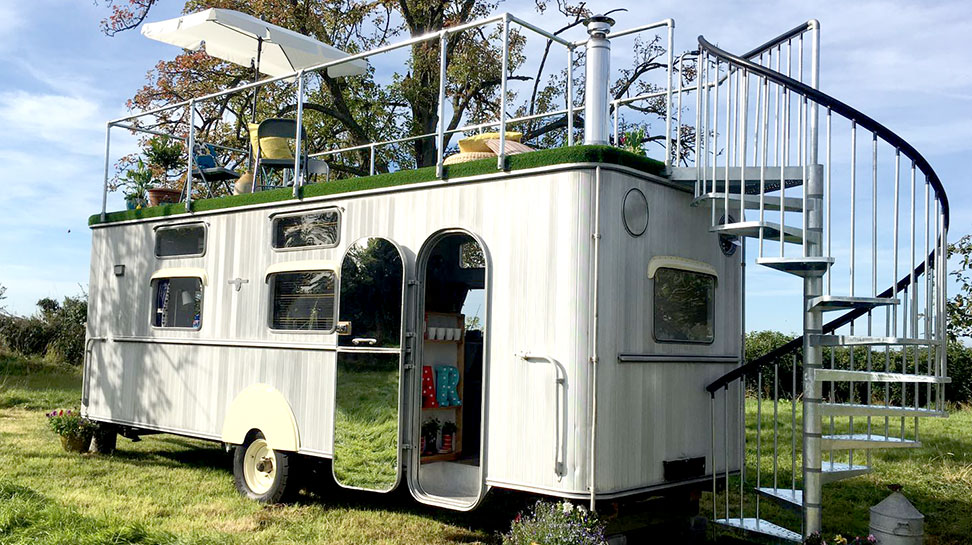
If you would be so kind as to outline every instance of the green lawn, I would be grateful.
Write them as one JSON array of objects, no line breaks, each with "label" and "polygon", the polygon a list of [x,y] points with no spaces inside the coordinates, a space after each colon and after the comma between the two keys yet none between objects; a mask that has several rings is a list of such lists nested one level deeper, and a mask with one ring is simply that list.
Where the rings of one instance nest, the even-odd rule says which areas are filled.
[{"label": "green lawn", "polygon": [[[80,374],[74,369],[0,355],[0,544],[235,543],[420,544],[497,543],[497,531],[506,530],[513,515],[532,499],[521,494],[494,492],[481,509],[471,515],[418,505],[402,487],[390,494],[355,492],[329,485],[304,493],[295,505],[265,506],[241,498],[232,487],[231,456],[212,443],[165,435],[149,436],[136,443],[120,438],[118,451],[112,456],[66,454],[46,426],[44,410],[76,406],[80,396]],[[921,421],[922,449],[875,451],[873,474],[824,486],[825,534],[866,534],[869,508],[888,494],[886,484],[902,483],[905,493],[926,516],[926,545],[972,544],[972,407],[953,411],[950,418]],[[749,402],[749,485],[755,485],[755,402]],[[792,514],[776,511],[764,500],[761,514],[778,522],[796,522]],[[788,483],[789,435],[780,436],[783,455],[781,484]],[[761,462],[765,482],[772,465],[766,456]],[[781,406],[780,423],[789,422],[789,405]],[[702,502],[702,514],[712,513],[708,494]],[[762,439],[771,441],[766,420]],[[361,377],[378,385],[377,377]]]},{"label": "green lawn", "polygon": [[[824,485],[823,492],[823,537],[868,535],[869,508],[884,499],[890,492],[888,484],[901,484],[902,492],[925,517],[925,545],[972,544],[972,407],[953,408],[948,418],[929,418],[921,420],[918,426],[922,448],[873,450],[871,464],[875,471],[863,476]],[[779,488],[791,488],[791,404],[782,400],[779,407]],[[761,487],[772,486],[772,405],[764,399],[762,429]],[[747,461],[746,490],[756,487],[756,401],[747,398]],[[763,499],[760,503],[760,517],[797,529],[801,526],[797,513],[781,509]],[[730,477],[730,517],[739,516],[739,480]],[[711,494],[705,494],[701,506],[703,515],[712,516]],[[745,498],[746,517],[753,516],[754,496],[748,493]],[[883,434],[884,417],[872,419],[872,432]],[[725,512],[725,501],[721,491],[716,505],[720,518]],[[846,420],[836,422],[834,433],[848,433]],[[856,418],[856,433],[865,433],[866,418]],[[854,464],[866,463],[866,451],[857,450]],[[913,438],[913,419],[907,419],[906,438]],[[801,405],[798,401],[796,415],[798,429],[802,429]],[[893,434],[900,429],[900,420],[892,419],[889,424]],[[800,460],[797,456],[797,487],[801,489]],[[798,435],[795,447],[798,453],[803,449]],[[829,420],[824,420],[824,433],[830,433]],[[835,457],[835,461],[848,461],[845,455]],[[825,451],[824,464],[829,460]]]},{"label": "green lawn", "polygon": [[0,355],[0,484],[0,543],[4,544],[239,543],[420,544],[495,543],[497,531],[504,529],[515,512],[500,495],[486,506],[488,516],[475,516],[419,505],[402,489],[390,494],[358,493],[326,486],[304,494],[296,504],[285,506],[264,506],[242,498],[232,486],[231,457],[216,444],[166,435],[148,436],[136,443],[119,438],[119,449],[113,456],[73,455],[64,452],[46,425],[44,411],[55,407],[76,407],[80,398],[80,374],[72,370]]}]

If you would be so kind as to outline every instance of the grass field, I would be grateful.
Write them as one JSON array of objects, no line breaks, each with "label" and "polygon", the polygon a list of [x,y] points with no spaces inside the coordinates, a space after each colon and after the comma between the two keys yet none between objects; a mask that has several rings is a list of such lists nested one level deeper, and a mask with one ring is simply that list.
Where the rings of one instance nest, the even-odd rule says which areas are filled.
[{"label": "grass field", "polygon": [[[45,409],[76,406],[80,396],[80,375],[76,370],[0,355],[0,544],[105,544],[128,543],[243,544],[248,543],[411,544],[497,543],[497,532],[507,530],[510,518],[531,499],[518,494],[494,492],[481,509],[469,515],[418,505],[402,488],[390,494],[357,493],[327,485],[303,495],[295,505],[266,507],[241,498],[232,486],[231,457],[212,443],[165,435],[149,436],[136,444],[121,438],[115,456],[73,455],[63,452],[44,420]],[[874,453],[875,473],[824,487],[825,533],[865,534],[868,522],[868,509],[888,494],[886,484],[901,483],[905,493],[926,516],[926,545],[972,544],[972,408],[954,411],[949,419],[923,420],[921,430],[923,449]],[[763,501],[763,514],[781,522],[787,513],[775,512]],[[702,514],[710,513],[711,503],[703,497]],[[764,473],[772,466],[766,457],[761,461]],[[750,452],[750,467],[755,467],[755,454]],[[789,435],[782,436],[781,444],[789,445]]]}]

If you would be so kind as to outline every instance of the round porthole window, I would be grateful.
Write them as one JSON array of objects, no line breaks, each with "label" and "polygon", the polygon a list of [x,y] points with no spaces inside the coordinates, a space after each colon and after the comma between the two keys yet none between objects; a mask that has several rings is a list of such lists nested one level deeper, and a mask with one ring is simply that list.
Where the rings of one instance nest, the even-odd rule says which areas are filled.
[{"label": "round porthole window", "polygon": [[623,201],[622,213],[624,226],[628,233],[632,236],[637,237],[643,235],[647,229],[649,213],[647,200],[644,194],[638,188],[632,188],[626,194]]},{"label": "round porthole window", "polygon": [[[719,236],[719,245],[723,254],[728,257],[733,255],[741,244],[738,236],[721,234]],[[727,222],[725,214],[719,219],[719,224],[722,225],[729,223],[735,223],[734,219],[730,214]]]}]

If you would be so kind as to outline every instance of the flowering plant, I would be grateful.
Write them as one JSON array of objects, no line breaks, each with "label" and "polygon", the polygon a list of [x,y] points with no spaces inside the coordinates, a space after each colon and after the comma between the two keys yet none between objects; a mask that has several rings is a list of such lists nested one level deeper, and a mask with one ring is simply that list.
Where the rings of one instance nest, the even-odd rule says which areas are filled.
[{"label": "flowering plant", "polygon": [[575,506],[569,501],[554,503],[539,500],[528,514],[518,514],[512,523],[510,531],[502,536],[502,545],[606,545],[604,526],[597,518],[596,514],[589,512],[582,506]]},{"label": "flowering plant", "polygon": [[79,410],[67,410],[59,409],[46,414],[49,426],[54,432],[63,437],[73,437],[77,438],[86,437],[90,437],[97,430],[97,424],[81,416]]},{"label": "flowering plant", "polygon": [[[840,534],[835,535],[830,543],[832,545],[875,545],[877,541],[873,534],[865,537],[854,537],[849,540]],[[819,532],[814,532],[804,540],[804,545],[828,545],[828,542],[823,538]]]}]

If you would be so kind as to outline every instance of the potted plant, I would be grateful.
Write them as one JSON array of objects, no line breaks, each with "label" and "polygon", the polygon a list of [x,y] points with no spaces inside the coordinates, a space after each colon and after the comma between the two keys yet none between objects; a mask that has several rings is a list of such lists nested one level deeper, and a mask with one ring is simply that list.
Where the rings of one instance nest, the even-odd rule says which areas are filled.
[{"label": "potted plant", "polygon": [[575,506],[568,500],[556,503],[541,500],[536,503],[530,512],[518,514],[511,525],[510,531],[501,536],[503,545],[557,545],[567,543],[574,545],[607,545],[604,529],[605,525],[596,515],[580,505]]},{"label": "potted plant", "polygon": [[97,429],[97,424],[81,416],[79,410],[67,410],[59,409],[46,414],[50,428],[59,435],[61,444],[65,451],[83,453],[89,450],[93,435]]},{"label": "potted plant", "polygon": [[434,418],[429,418],[424,421],[421,427],[421,436],[423,444],[421,449],[423,454],[436,454],[438,434],[440,427],[440,423],[438,419]]},{"label": "potted plant", "polygon": [[125,171],[120,184],[124,195],[127,208],[131,210],[143,207],[148,205],[148,192],[152,187],[152,172],[140,157],[135,166]]},{"label": "potted plant", "polygon": [[181,172],[183,164],[183,147],[181,143],[165,136],[155,136],[147,141],[147,146],[143,153],[148,163],[148,167],[152,174],[152,187],[148,189],[149,205],[154,206],[165,203],[175,203],[180,199],[182,177]]},{"label": "potted plant", "polygon": [[456,422],[448,421],[442,425],[441,434],[442,432],[442,444],[441,453],[450,453],[453,451],[455,443],[455,439],[458,428]]}]

